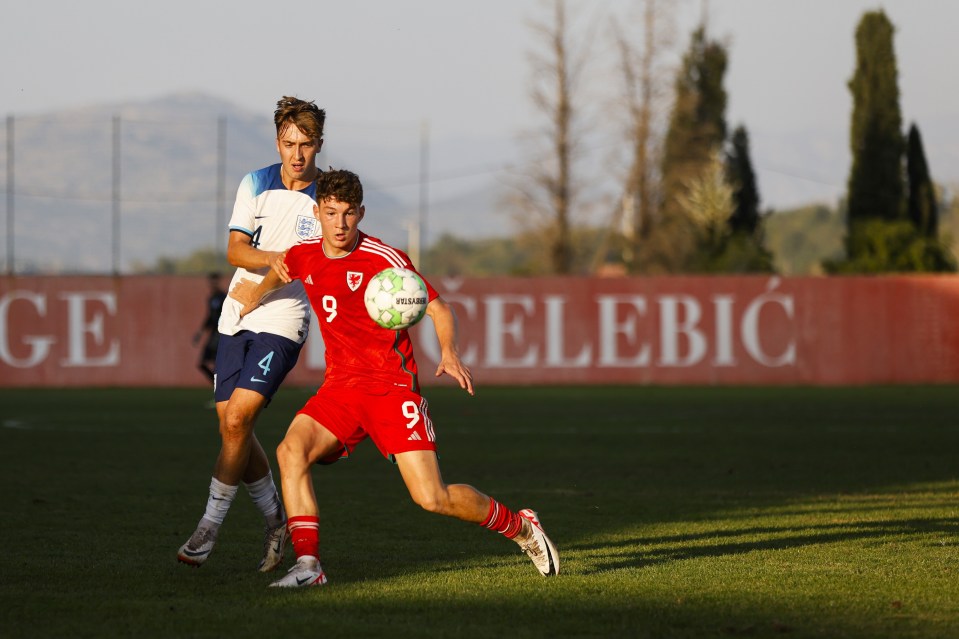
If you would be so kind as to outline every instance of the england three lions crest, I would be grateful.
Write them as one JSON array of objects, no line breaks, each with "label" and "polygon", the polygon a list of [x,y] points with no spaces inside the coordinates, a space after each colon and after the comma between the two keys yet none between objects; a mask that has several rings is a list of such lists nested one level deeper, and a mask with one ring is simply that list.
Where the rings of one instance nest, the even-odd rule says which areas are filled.
[{"label": "england three lions crest", "polygon": [[356,291],[360,286],[363,280],[363,273],[354,271],[347,271],[346,276],[347,284],[351,291]]},{"label": "england three lions crest", "polygon": [[301,239],[309,239],[318,236],[318,222],[314,217],[305,215],[300,215],[297,217],[296,230],[296,235]]}]

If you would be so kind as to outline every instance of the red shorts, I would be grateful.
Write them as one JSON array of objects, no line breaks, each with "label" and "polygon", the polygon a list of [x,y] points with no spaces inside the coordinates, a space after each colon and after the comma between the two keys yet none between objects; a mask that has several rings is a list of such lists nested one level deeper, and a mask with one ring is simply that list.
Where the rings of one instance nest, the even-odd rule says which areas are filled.
[{"label": "red shorts", "polygon": [[342,457],[348,456],[360,442],[369,436],[383,455],[391,460],[398,453],[421,450],[436,451],[435,434],[426,399],[422,395],[405,388],[392,389],[380,394],[373,393],[360,387],[328,387],[323,384],[298,413],[307,415],[318,422],[333,434],[344,446],[339,452],[329,457],[319,460],[320,463],[331,463]]}]

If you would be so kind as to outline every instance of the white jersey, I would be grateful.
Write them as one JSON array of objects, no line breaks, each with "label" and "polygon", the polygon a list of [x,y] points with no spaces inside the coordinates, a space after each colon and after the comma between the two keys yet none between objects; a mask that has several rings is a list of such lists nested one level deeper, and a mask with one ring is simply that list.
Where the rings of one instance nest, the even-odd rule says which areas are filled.
[{"label": "white jersey", "polygon": [[[301,191],[289,191],[283,183],[280,175],[281,164],[276,164],[247,174],[239,186],[233,213],[229,225],[230,231],[239,231],[250,236],[252,246],[264,251],[285,251],[298,241],[321,236],[319,224],[313,214],[315,183]],[[221,334],[233,335],[243,330],[276,334],[300,343],[306,339],[310,321],[310,306],[301,281],[296,280],[267,296],[261,306],[241,319],[239,313],[242,307],[238,301],[228,296],[221,313],[218,329]],[[242,278],[258,282],[271,270],[267,267],[253,271],[238,267],[231,281],[230,289]]]}]

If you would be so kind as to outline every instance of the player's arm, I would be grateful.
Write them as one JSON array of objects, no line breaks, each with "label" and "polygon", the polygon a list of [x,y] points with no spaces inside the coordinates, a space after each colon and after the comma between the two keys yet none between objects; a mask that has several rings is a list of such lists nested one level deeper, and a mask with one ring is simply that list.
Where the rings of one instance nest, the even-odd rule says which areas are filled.
[{"label": "player's arm", "polygon": [[267,294],[285,285],[275,270],[270,270],[258,284],[251,280],[243,278],[236,284],[229,294],[233,298],[240,302],[244,306],[240,311],[241,318],[257,308]]},{"label": "player's arm", "polygon": [[227,251],[227,259],[231,265],[249,270],[255,270],[268,267],[279,276],[283,283],[287,283],[291,281],[287,268],[284,261],[285,252],[268,251],[260,250],[252,245],[252,237],[240,231],[231,231],[230,233]]},{"label": "player's arm", "polygon": [[426,312],[433,322],[440,348],[441,354],[440,361],[435,374],[439,378],[444,372],[454,378],[470,395],[474,395],[471,371],[460,358],[458,346],[458,330],[456,317],[451,307],[440,297],[437,297],[427,305]]}]

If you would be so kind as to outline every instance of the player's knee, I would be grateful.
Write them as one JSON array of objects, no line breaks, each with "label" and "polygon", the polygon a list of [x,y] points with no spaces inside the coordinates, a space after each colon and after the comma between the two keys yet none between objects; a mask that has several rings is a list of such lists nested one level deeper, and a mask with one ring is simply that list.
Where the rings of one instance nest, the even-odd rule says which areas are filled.
[{"label": "player's knee", "polygon": [[412,494],[413,499],[415,503],[428,512],[439,514],[447,514],[450,509],[450,501],[448,496],[445,491],[437,490],[422,490]]},{"label": "player's knee", "polygon": [[246,415],[238,411],[228,411],[220,423],[220,434],[223,439],[243,441],[249,437],[252,431],[252,420]]},{"label": "player's knee", "polygon": [[289,464],[291,452],[290,447],[286,440],[282,440],[277,446],[275,453],[278,464],[282,468]]},{"label": "player's knee", "polygon": [[299,446],[295,445],[286,438],[278,444],[276,451],[276,456],[278,464],[282,472],[288,472],[302,466],[306,465],[305,455],[299,448]]}]

